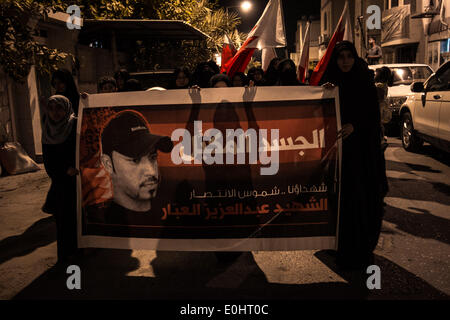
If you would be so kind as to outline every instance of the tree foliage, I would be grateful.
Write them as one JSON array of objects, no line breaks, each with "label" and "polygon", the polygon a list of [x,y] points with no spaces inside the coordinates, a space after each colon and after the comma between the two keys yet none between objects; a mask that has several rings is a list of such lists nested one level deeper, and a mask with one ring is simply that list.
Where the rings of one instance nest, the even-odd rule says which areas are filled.
[{"label": "tree foliage", "polygon": [[33,37],[33,24],[36,24],[38,19],[46,19],[49,7],[41,3],[37,3],[31,0],[5,0],[0,3],[0,35],[0,65],[9,76],[16,81],[22,81],[28,74],[31,66],[35,65],[37,71],[43,74],[49,74],[64,62],[70,55],[66,53],[50,48],[35,41]]},{"label": "tree foliage", "polygon": [[227,13],[223,8],[219,8],[215,3],[207,0],[171,0],[169,1],[164,1],[162,5],[156,8],[158,18],[172,20],[183,20],[208,35],[208,48],[212,54],[217,51],[222,46],[224,34],[228,34],[237,47],[247,35],[237,32],[237,27],[241,22],[240,17],[234,12]]},{"label": "tree foliage", "polygon": [[[247,35],[237,32],[236,28],[241,22],[240,17],[234,12],[228,13],[218,6],[215,1],[203,0],[80,0],[76,2],[80,7],[83,19],[152,19],[181,20],[186,22],[208,35],[206,48],[189,46],[182,50],[183,64],[187,62],[192,65],[200,61],[212,58],[213,54],[220,52],[224,34],[228,34],[238,48]],[[0,64],[6,73],[18,82],[28,75],[30,67],[34,64],[38,72],[46,74],[50,73],[63,63],[69,57],[73,58],[70,54],[39,44],[33,37],[33,26],[39,19],[46,19],[49,10],[65,12],[70,3],[62,0],[42,0],[37,2],[32,0],[1,0],[0,5],[0,44]]]},{"label": "tree foliage", "polygon": [[[247,35],[237,32],[236,28],[241,22],[240,17],[234,12],[227,13],[217,5],[215,1],[203,0],[155,0],[151,1],[141,0],[82,0],[77,3],[80,6],[83,18],[92,19],[146,19],[179,20],[184,21],[208,35],[207,46],[209,56],[218,51],[222,44],[224,34],[228,34],[237,47],[243,41]],[[50,1],[54,6],[56,0]],[[62,0],[58,0],[58,4],[62,4]]]}]

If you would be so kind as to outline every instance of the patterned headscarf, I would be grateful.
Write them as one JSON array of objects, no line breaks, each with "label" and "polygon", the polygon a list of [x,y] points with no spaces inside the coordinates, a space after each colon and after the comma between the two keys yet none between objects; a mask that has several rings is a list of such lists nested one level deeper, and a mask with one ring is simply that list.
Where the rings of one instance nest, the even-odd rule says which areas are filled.
[{"label": "patterned headscarf", "polygon": [[57,122],[53,121],[49,116],[47,111],[43,119],[42,132],[42,144],[58,144],[62,143],[67,139],[71,132],[74,124],[76,120],[76,117],[73,111],[71,103],[67,97],[60,95],[54,95],[49,98],[48,104],[54,103],[64,110],[65,114],[61,120]]}]

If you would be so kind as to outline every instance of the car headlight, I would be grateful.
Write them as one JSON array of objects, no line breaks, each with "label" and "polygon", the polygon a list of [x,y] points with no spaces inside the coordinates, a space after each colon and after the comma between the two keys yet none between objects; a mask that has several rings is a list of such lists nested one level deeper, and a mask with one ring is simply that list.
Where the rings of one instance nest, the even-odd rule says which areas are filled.
[{"label": "car headlight", "polygon": [[393,111],[398,111],[403,103],[406,101],[407,97],[390,97],[388,101],[388,107]]}]

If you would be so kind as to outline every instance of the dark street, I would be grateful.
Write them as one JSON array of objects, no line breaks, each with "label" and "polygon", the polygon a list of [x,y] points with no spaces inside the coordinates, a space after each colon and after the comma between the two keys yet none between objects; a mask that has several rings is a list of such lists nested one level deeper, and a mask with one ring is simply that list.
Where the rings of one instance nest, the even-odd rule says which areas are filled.
[{"label": "dark street", "polygon": [[426,144],[419,155],[404,151],[398,139],[390,138],[386,156],[390,190],[387,197],[382,232],[376,252],[375,262],[381,269],[381,290],[368,290],[361,286],[368,275],[339,271],[334,262],[332,251],[264,251],[243,253],[233,264],[219,264],[212,252],[178,252],[139,250],[86,249],[83,257],[77,261],[82,273],[82,290],[70,290],[66,288],[66,268],[55,266],[56,258],[55,227],[53,217],[43,213],[40,208],[48,187],[48,181],[43,170],[23,175],[4,177],[0,179],[1,212],[0,219],[2,223],[0,246],[0,299],[97,299],[204,300],[269,299],[273,300],[336,299],[400,300],[421,299],[448,299],[450,292],[449,258],[450,254],[449,242],[450,196],[448,156]]}]

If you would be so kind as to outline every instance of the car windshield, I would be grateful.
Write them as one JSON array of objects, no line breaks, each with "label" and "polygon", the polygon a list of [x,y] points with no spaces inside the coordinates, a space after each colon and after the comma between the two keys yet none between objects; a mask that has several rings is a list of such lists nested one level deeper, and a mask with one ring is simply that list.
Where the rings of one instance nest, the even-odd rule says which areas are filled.
[{"label": "car windshield", "polygon": [[397,67],[391,68],[393,75],[393,86],[405,84],[406,85],[410,84],[414,81],[423,81],[427,79],[432,73],[432,71],[429,67],[425,66],[411,66],[407,67]]}]

